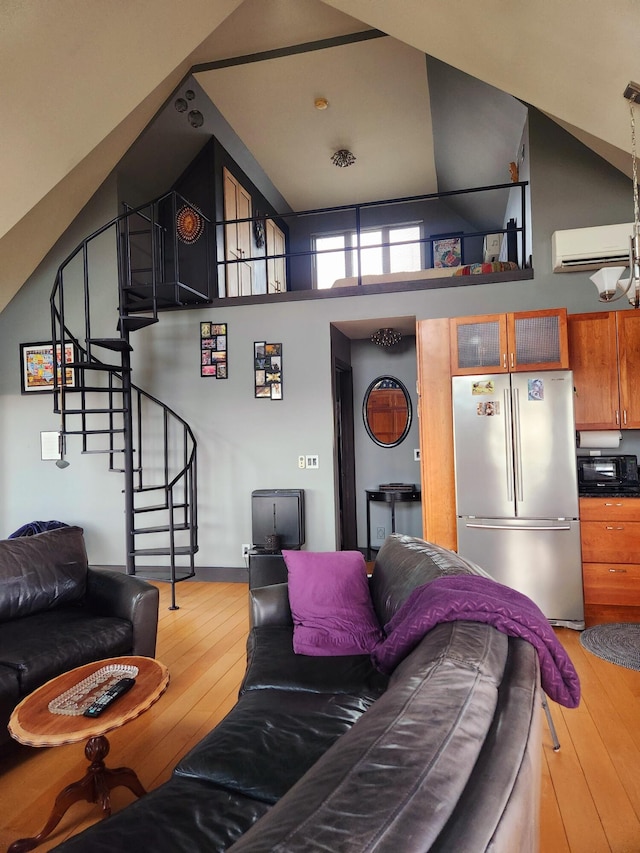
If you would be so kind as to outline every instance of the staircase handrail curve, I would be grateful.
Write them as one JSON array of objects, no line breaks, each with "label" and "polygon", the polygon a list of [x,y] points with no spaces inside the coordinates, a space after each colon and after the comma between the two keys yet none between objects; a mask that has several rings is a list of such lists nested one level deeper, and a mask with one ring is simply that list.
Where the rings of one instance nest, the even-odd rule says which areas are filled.
[{"label": "staircase handrail curve", "polygon": [[[167,489],[173,488],[181,478],[185,476],[188,470],[193,467],[193,463],[197,447],[197,441],[189,423],[169,406],[148,392],[131,382],[131,388],[153,403],[157,405],[178,421],[184,428],[191,441],[191,447],[189,457],[185,465],[172,480],[165,485]],[[76,336],[65,325],[63,338],[71,343],[83,354],[93,363],[99,365],[106,364],[92,354],[89,354],[86,348],[82,346]],[[123,375],[116,370],[112,375],[123,382]]]},{"label": "staircase handrail curve", "polygon": [[[146,209],[158,204],[168,198],[173,196],[188,205],[195,208],[193,204],[183,196],[175,190],[171,190],[152,200],[119,214],[93,232],[82,240],[77,246],[65,259],[59,266],[56,275],[53,289],[50,298],[52,304],[61,282],[61,275],[64,269],[90,242],[121,222],[134,215],[141,214]],[[211,224],[211,220],[199,209],[197,209],[200,216],[202,216],[206,223]]]}]

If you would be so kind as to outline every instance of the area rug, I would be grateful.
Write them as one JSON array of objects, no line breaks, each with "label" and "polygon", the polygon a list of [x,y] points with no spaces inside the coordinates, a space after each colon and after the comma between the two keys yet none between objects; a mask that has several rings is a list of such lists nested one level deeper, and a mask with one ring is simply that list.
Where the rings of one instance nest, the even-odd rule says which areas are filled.
[{"label": "area rug", "polygon": [[609,662],[634,670],[640,670],[640,623],[613,623],[594,626],[583,631],[580,636],[580,642],[583,647],[593,654]]}]

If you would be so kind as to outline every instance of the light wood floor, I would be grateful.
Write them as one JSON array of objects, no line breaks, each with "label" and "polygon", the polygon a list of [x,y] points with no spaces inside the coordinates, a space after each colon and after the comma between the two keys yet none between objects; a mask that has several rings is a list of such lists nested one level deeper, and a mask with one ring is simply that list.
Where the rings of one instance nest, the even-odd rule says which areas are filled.
[{"label": "light wood floor", "polygon": [[[571,711],[549,702],[562,748],[555,754],[547,727],[543,722],[541,853],[640,853],[640,674],[605,662],[581,649],[578,632],[560,628],[557,633],[573,659],[582,681],[583,697],[579,708]],[[144,715],[109,735],[111,751],[106,764],[132,766],[148,790],[166,781],[178,759],[221,719],[234,704],[245,665],[245,645],[247,626],[247,585],[191,582],[178,586],[178,611],[168,611],[169,587],[160,583],[161,603],[157,657],[168,666],[172,679],[167,693]],[[0,758],[0,849],[4,850],[14,839],[38,833],[47,818],[55,795],[63,786],[83,776],[86,763],[82,744],[46,749],[32,749],[16,745]],[[36,848],[44,852],[97,820],[97,806],[79,802],[71,808],[49,841]],[[135,798],[122,787],[113,792],[113,807],[116,812]]]}]

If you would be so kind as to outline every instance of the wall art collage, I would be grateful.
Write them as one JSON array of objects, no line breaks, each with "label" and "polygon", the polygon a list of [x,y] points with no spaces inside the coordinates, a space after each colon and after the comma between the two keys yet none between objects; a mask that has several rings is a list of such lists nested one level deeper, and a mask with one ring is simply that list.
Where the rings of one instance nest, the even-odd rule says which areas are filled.
[{"label": "wall art collage", "polygon": [[217,379],[228,379],[227,342],[227,323],[200,322],[200,331],[201,371],[201,377],[213,377]]},{"label": "wall art collage", "polygon": [[282,356],[282,343],[269,343],[263,341],[254,343],[255,394],[255,398],[262,398],[274,400],[279,400],[283,399]]}]

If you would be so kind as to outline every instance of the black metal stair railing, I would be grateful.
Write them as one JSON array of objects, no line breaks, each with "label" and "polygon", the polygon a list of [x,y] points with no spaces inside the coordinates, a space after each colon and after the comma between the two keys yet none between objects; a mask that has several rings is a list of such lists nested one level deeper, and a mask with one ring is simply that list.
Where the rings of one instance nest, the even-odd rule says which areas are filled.
[{"label": "black metal stair railing", "polygon": [[[177,207],[188,203],[174,192],[139,208],[129,209],[86,238],[60,265],[50,299],[53,344],[55,352],[64,352],[63,344],[73,344],[73,360],[54,373],[54,409],[60,416],[60,435],[65,454],[68,437],[80,436],[82,453],[107,454],[109,470],[124,474],[126,571],[131,574],[172,583],[171,609],[176,609],[175,584],[195,575],[194,557],[198,550],[197,489],[197,443],[191,428],[174,410],[131,382],[131,332],[158,321],[158,308],[208,301],[208,295],[180,281],[180,248],[175,231]],[[112,263],[119,288],[105,288],[104,269]],[[104,335],[108,320],[116,315],[117,336]],[[202,216],[206,250],[208,223]],[[145,253],[150,261],[147,267],[139,266]]]}]

